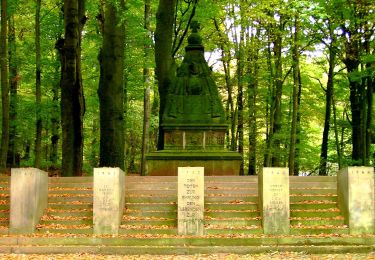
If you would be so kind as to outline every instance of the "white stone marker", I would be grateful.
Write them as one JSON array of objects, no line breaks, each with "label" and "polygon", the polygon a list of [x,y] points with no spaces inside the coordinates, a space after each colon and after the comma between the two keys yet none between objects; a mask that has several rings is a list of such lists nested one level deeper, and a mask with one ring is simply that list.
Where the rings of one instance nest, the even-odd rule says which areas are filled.
[{"label": "white stone marker", "polygon": [[371,167],[349,167],[339,172],[337,177],[338,189],[338,197],[340,210],[341,210],[345,217],[345,222],[349,227],[350,234],[371,234],[375,232],[375,220],[374,197],[374,169]]},{"label": "white stone marker", "polygon": [[10,233],[17,234],[22,234],[33,233],[37,224],[38,224],[47,206],[48,196],[48,173],[35,168],[11,168],[10,207]]},{"label": "white stone marker", "polygon": [[204,235],[204,167],[178,167],[178,235]]},{"label": "white stone marker", "polygon": [[121,222],[123,214],[123,210],[125,205],[125,173],[119,168],[94,168],[93,214],[94,234],[112,234],[117,235]]},{"label": "white stone marker", "polygon": [[288,168],[281,168],[265,167],[258,177],[260,209],[262,218],[262,223],[264,234],[289,234],[290,230],[290,222],[289,218],[290,214],[289,193],[289,172]]}]

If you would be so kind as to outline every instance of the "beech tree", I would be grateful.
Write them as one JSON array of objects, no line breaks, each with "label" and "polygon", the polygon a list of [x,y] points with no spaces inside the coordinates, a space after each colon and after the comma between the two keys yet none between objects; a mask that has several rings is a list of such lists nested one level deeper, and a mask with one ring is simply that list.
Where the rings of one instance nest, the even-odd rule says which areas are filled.
[{"label": "beech tree", "polygon": [[61,60],[61,113],[62,135],[62,176],[78,176],[82,174],[83,138],[83,129],[84,101],[82,80],[81,71],[81,38],[82,30],[86,20],[84,13],[84,0],[64,0],[64,39],[60,42]]},{"label": "beech tree", "polygon": [[99,56],[100,68],[100,77],[98,93],[100,104],[100,166],[115,167],[119,167],[124,170],[124,106],[124,89],[124,25],[122,19],[124,4],[121,0],[117,4],[112,1],[106,1],[104,5],[103,22],[103,41]]}]

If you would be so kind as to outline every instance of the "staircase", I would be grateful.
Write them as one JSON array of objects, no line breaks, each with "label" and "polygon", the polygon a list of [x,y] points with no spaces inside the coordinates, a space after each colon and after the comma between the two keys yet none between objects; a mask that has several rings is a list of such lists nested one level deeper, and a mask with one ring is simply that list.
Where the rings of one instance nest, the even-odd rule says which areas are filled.
[{"label": "staircase", "polygon": [[8,177],[0,177],[0,235],[7,234],[8,234],[9,223],[10,203],[10,178]]},{"label": "staircase", "polygon": [[301,176],[290,176],[290,214],[291,234],[301,235],[316,234],[349,234],[349,229],[344,223],[344,217],[342,216],[338,207],[337,188],[336,176],[323,177],[317,176],[299,177]]},{"label": "staircase", "polygon": [[37,233],[44,234],[52,233],[69,234],[92,234],[93,222],[92,216],[93,200],[92,190],[93,184],[93,177],[49,177],[48,205],[44,215],[42,216],[40,224],[36,226]]},{"label": "staircase", "polygon": [[258,205],[257,176],[205,176],[205,236],[182,236],[177,234],[177,176],[126,176],[126,204],[118,236],[106,235],[93,235],[92,210],[93,205],[92,188],[92,177],[49,177],[49,185],[48,206],[35,234],[19,236],[8,236],[9,196],[9,178],[0,179],[1,217],[4,221],[0,227],[0,253],[86,253],[109,254],[190,254],[227,253],[248,254],[278,251],[288,251],[314,253],[323,253],[370,252],[375,250],[375,235],[352,236],[348,234],[348,230],[337,206],[336,177],[290,177],[291,235],[263,235]]}]

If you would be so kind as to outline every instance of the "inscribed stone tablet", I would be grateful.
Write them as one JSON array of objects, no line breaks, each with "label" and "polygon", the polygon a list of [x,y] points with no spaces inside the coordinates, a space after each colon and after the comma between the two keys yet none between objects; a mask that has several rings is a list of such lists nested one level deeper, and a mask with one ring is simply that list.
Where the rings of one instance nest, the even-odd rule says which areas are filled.
[{"label": "inscribed stone tablet", "polygon": [[15,169],[11,169],[10,210],[10,232],[14,234],[17,233],[33,233],[43,214],[46,207],[47,207],[48,191],[48,174],[45,172],[35,168],[19,168]]},{"label": "inscribed stone tablet", "polygon": [[351,234],[371,234],[375,232],[375,228],[374,189],[374,171],[372,167],[349,167],[339,172],[338,179],[338,190],[340,207],[343,212]]},{"label": "inscribed stone tablet", "polygon": [[289,210],[289,181],[288,168],[269,168],[265,167],[259,177],[259,193],[261,209],[263,229],[265,234],[289,234],[290,223],[289,218],[290,215]]},{"label": "inscribed stone tablet", "polygon": [[125,201],[124,199],[125,193],[125,179],[124,172],[119,168],[94,168],[94,186],[93,211],[94,233],[97,234],[118,234],[118,230],[121,223]]},{"label": "inscribed stone tablet", "polygon": [[204,233],[204,167],[178,167],[178,233],[181,235],[203,235]]}]

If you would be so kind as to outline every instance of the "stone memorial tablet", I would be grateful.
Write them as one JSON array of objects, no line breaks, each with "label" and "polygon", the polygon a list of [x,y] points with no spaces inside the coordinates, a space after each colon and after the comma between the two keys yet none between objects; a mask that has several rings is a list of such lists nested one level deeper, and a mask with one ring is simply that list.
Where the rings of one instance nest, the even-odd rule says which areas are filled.
[{"label": "stone memorial tablet", "polygon": [[183,235],[204,235],[204,167],[178,167],[178,234]]},{"label": "stone memorial tablet", "polygon": [[338,196],[340,208],[345,217],[345,223],[349,226],[350,234],[371,234],[375,232],[375,220],[374,197],[374,169],[371,167],[349,167],[338,172]]},{"label": "stone memorial tablet", "polygon": [[289,234],[290,227],[289,212],[290,207],[289,204],[289,173],[288,168],[271,168],[265,167],[259,176],[258,184],[259,188],[260,209],[262,217],[262,223],[265,234]]},{"label": "stone memorial tablet", "polygon": [[37,224],[38,224],[47,206],[48,194],[48,173],[35,168],[15,168],[11,170],[10,204],[10,233],[17,234],[33,233]]},{"label": "stone memorial tablet", "polygon": [[124,205],[125,207],[125,176],[123,171],[119,168],[94,168],[93,214],[94,234],[118,234],[118,230],[122,220]]}]

